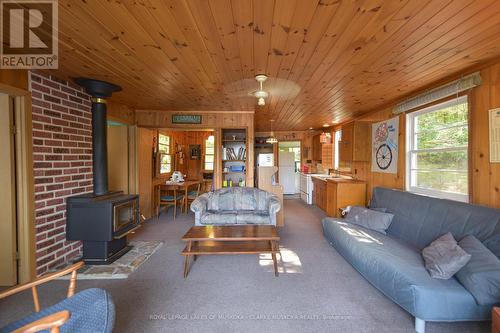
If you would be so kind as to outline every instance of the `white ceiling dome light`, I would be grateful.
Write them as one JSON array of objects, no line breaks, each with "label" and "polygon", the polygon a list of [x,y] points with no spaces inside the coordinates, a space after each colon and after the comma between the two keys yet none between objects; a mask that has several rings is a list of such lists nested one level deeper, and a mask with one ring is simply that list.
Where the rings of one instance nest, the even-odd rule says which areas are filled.
[{"label": "white ceiling dome light", "polygon": [[261,75],[256,75],[255,79],[259,84],[259,90],[256,91],[252,93],[258,100],[258,105],[260,106],[264,106],[265,104],[265,98],[269,97],[269,92],[264,91],[263,86],[263,82],[265,82],[266,81],[268,77],[263,74],[259,74]]}]

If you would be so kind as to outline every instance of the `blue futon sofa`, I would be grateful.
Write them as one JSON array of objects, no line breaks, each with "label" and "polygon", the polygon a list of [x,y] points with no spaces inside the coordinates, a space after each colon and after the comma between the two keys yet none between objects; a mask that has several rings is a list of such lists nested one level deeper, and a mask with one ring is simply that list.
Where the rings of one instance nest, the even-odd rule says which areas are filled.
[{"label": "blue futon sofa", "polygon": [[325,237],[338,252],[365,278],[389,298],[415,317],[415,327],[417,332],[425,332],[425,321],[474,321],[489,320],[491,316],[491,306],[478,305],[472,295],[453,277],[448,280],[432,279],[424,265],[421,250],[438,237],[450,231],[458,241],[467,235],[473,235],[500,259],[500,210],[448,200],[438,199],[386,188],[374,188],[370,208],[386,208],[394,217],[386,235],[334,218],[324,218],[322,224]]}]

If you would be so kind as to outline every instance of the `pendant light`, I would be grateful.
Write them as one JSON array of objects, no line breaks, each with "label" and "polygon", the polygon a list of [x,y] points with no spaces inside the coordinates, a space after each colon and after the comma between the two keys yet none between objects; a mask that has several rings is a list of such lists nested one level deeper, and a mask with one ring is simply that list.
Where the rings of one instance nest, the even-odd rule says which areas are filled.
[{"label": "pendant light", "polygon": [[266,143],[273,144],[279,143],[276,137],[274,136],[273,125],[274,119],[272,119],[270,120],[271,124],[271,135],[268,139],[267,137]]}]

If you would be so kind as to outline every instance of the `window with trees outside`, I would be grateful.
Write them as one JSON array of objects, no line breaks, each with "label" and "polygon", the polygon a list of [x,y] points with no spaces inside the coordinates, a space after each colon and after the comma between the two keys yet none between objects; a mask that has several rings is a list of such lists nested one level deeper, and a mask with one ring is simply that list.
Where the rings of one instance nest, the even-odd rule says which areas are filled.
[{"label": "window with trees outside", "polygon": [[161,134],[159,134],[158,147],[160,163],[160,174],[163,174],[170,173],[172,168],[171,149],[171,143],[170,136]]},{"label": "window with trees outside", "polygon": [[468,106],[467,95],[411,113],[407,114],[407,159],[406,186],[408,191],[419,193],[426,195],[460,201],[468,202],[469,198],[468,149]]},{"label": "window with trees outside", "polygon": [[204,166],[204,170],[214,170],[214,166],[215,140],[213,135],[210,135],[205,141],[205,145]]}]

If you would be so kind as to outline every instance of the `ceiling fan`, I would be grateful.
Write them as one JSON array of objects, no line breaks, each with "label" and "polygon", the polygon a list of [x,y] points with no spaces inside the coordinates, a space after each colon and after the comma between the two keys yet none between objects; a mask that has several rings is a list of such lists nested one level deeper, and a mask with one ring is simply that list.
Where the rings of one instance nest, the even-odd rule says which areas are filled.
[{"label": "ceiling fan", "polygon": [[[300,91],[300,86],[292,81],[280,78],[270,77],[264,74],[258,74],[252,79],[244,79],[232,82],[224,86],[224,91],[228,96],[230,98],[255,98],[258,106],[265,106],[269,98],[294,98]],[[256,83],[257,80],[257,89],[255,89]]]}]

